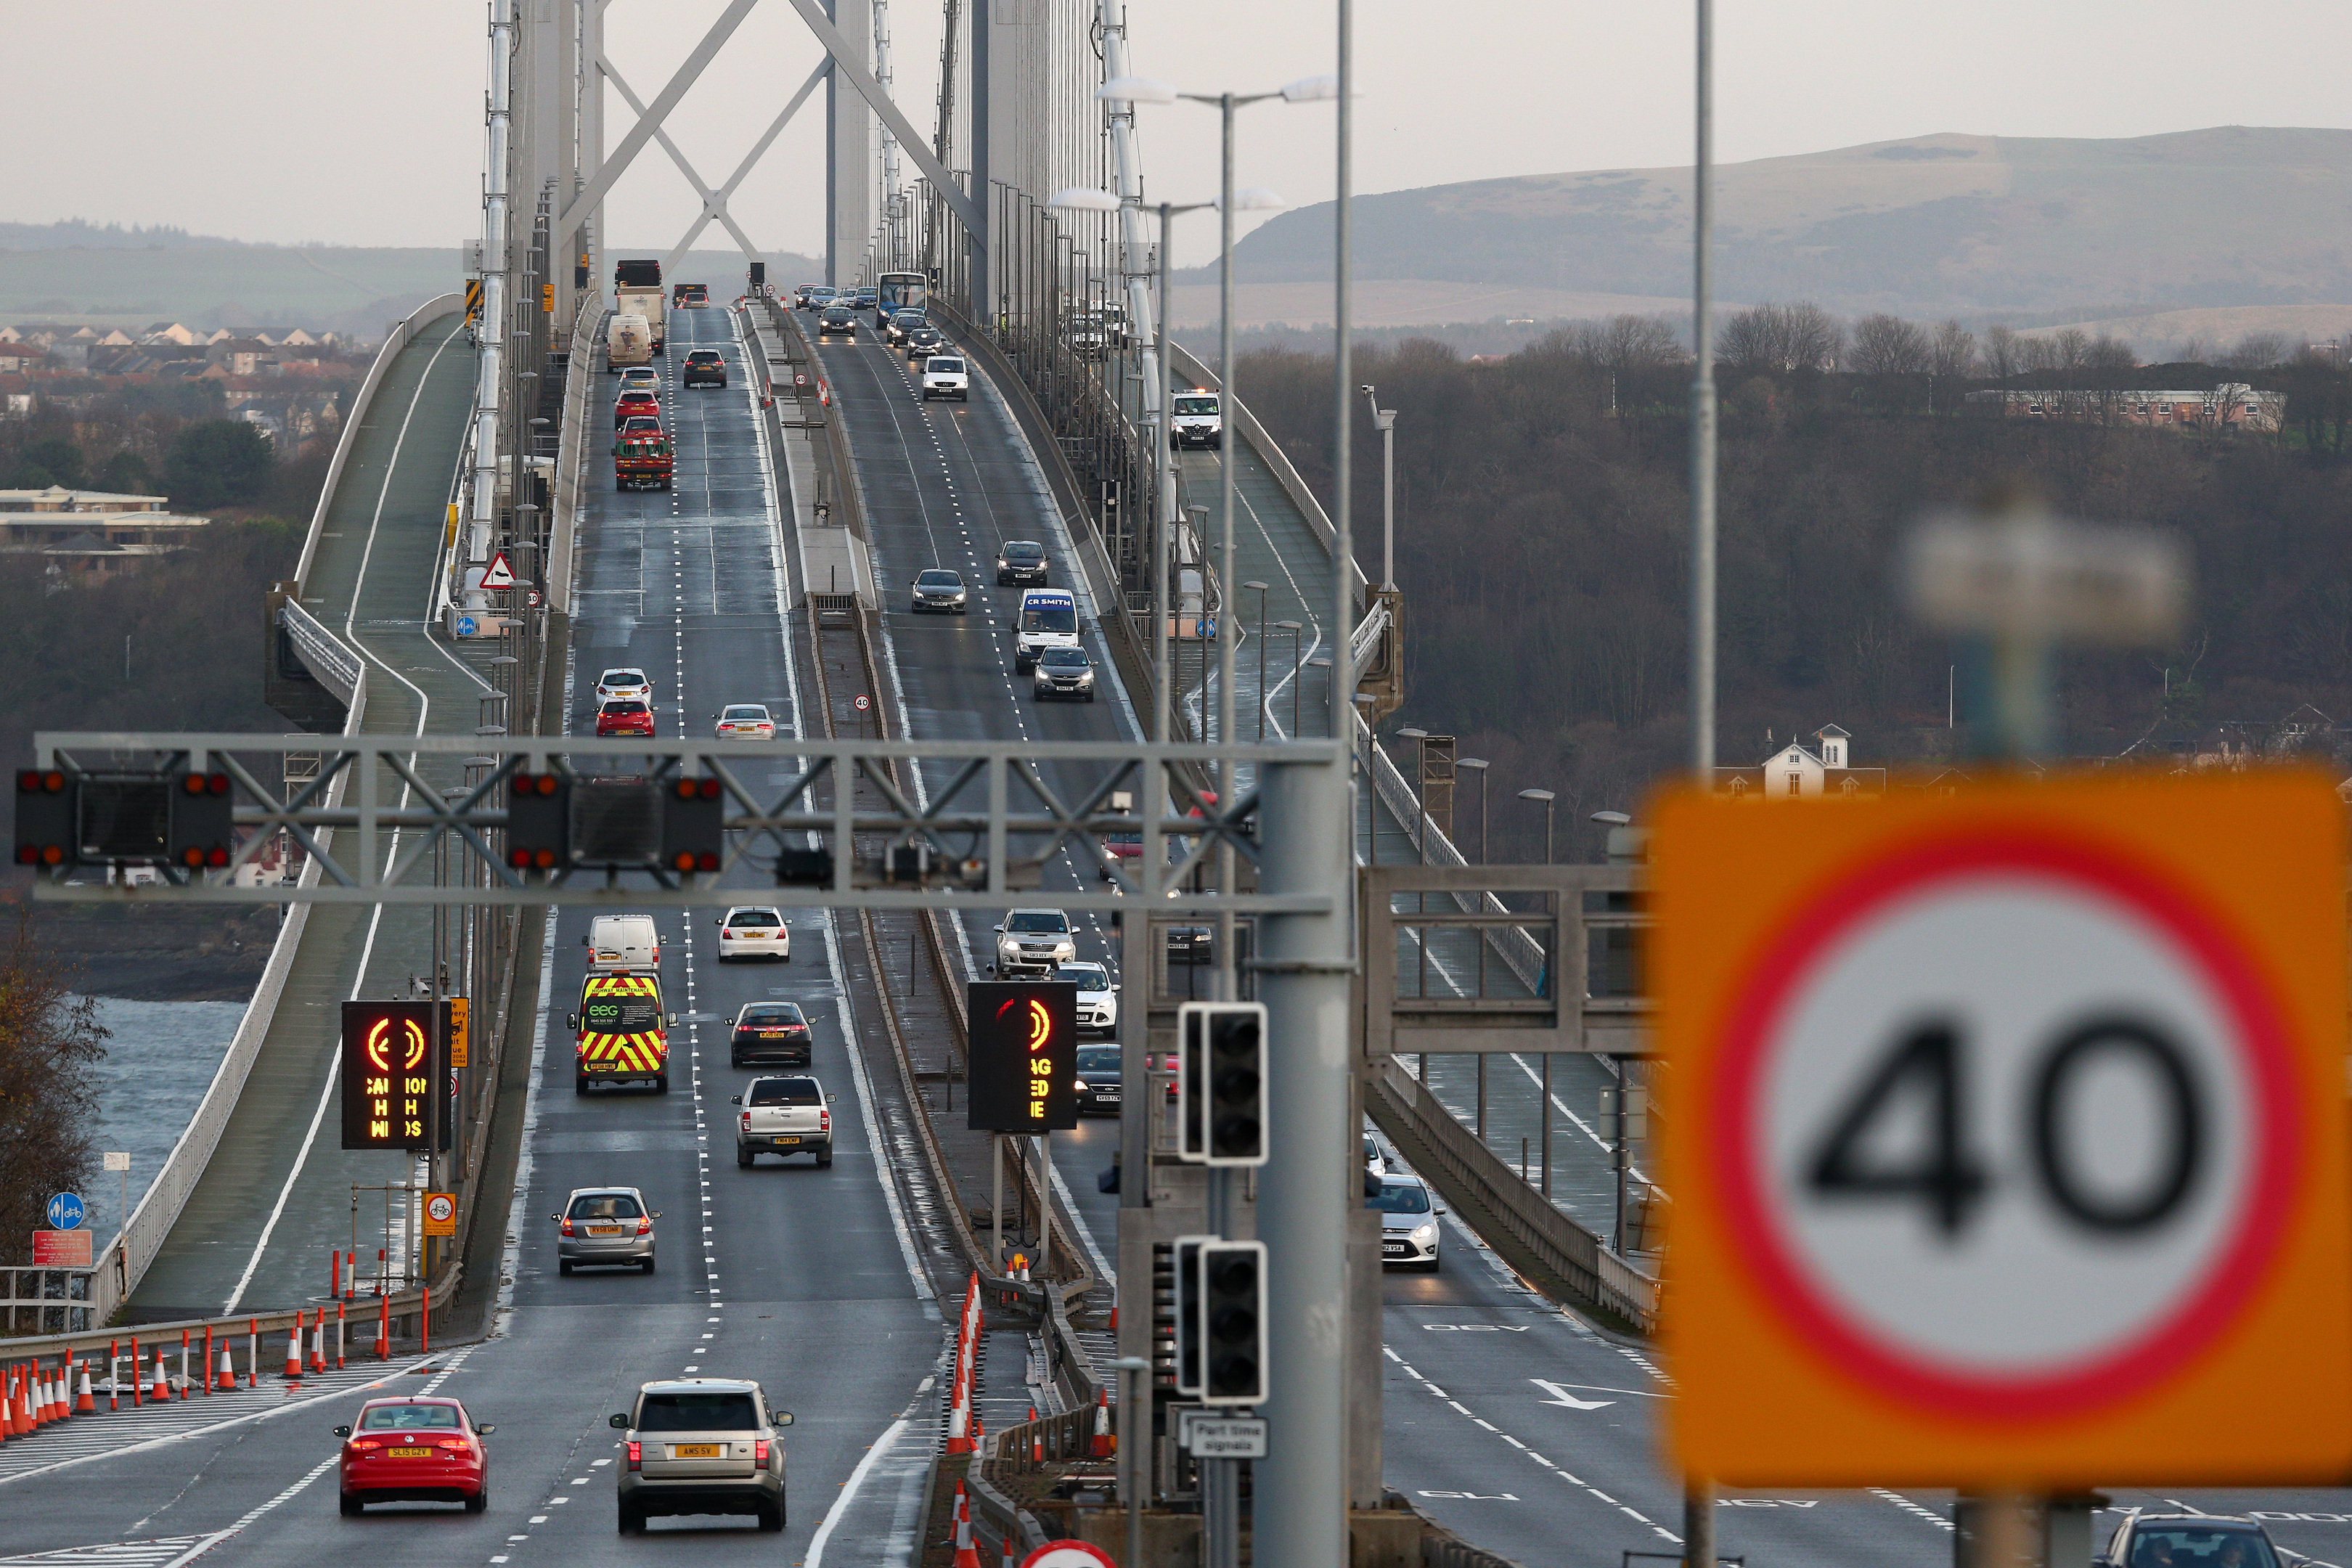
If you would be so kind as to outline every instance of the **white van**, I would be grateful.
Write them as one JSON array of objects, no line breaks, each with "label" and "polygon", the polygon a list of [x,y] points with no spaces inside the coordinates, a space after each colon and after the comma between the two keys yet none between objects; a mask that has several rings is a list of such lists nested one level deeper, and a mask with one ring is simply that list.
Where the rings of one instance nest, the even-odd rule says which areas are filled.
[{"label": "white van", "polygon": [[1077,610],[1075,596],[1069,590],[1046,587],[1024,590],[1016,615],[1016,668],[1024,673],[1032,669],[1041,650],[1050,647],[1074,647],[1079,646]]},{"label": "white van", "polygon": [[588,969],[593,973],[626,973],[657,971],[660,962],[660,942],[653,917],[643,915],[602,915],[594,917],[583,943],[589,950]]},{"label": "white van", "polygon": [[608,369],[616,372],[626,366],[649,364],[654,352],[654,341],[647,319],[642,314],[617,313],[612,317],[608,327],[607,344]]}]

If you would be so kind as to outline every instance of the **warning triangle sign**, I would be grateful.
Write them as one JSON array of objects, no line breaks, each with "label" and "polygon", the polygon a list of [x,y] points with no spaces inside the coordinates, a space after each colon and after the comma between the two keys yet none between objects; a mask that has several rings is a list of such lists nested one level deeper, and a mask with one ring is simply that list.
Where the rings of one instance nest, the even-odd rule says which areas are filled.
[{"label": "warning triangle sign", "polygon": [[496,555],[485,573],[479,585],[486,589],[512,588],[517,581],[505,553],[502,550]]}]

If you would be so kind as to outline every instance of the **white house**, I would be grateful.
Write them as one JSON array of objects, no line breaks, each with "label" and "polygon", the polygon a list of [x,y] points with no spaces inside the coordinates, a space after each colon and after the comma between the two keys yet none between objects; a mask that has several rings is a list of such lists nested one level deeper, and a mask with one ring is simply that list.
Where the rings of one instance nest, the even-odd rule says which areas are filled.
[{"label": "white house", "polygon": [[1815,732],[1811,748],[1794,738],[1749,767],[1719,767],[1715,770],[1715,790],[1738,799],[1774,800],[1877,796],[1886,793],[1886,769],[1852,766],[1850,733],[1832,722]]}]

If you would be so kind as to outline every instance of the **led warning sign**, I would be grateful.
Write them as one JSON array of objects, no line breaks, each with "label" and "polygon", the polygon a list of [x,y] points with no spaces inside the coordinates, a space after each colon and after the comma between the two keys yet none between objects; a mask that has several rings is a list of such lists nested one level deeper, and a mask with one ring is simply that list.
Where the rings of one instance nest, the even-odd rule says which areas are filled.
[{"label": "led warning sign", "polygon": [[433,1088],[442,1076],[434,1003],[352,1002],[344,1004],[342,1017],[342,1147],[346,1149],[419,1149],[430,1147],[435,1122]]},{"label": "led warning sign", "polygon": [[1075,984],[1066,982],[983,982],[968,986],[971,1051],[970,1128],[1020,1134],[1067,1130],[1076,1126]]}]

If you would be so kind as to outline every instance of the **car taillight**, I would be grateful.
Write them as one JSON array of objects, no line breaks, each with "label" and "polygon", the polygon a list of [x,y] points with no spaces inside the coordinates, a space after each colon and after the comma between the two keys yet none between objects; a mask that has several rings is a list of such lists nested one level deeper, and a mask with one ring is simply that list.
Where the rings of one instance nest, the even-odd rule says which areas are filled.
[{"label": "car taillight", "polygon": [[471,1441],[462,1436],[440,1439],[436,1446],[444,1450],[466,1451],[471,1452]]},{"label": "car taillight", "polygon": [[740,1119],[742,1130],[748,1131],[751,1118],[748,1111],[741,1112]]},{"label": "car taillight", "polygon": [[829,1131],[830,1124],[830,1111],[820,1110],[819,1131]]},{"label": "car taillight", "polygon": [[755,1465],[763,1468],[769,1463],[770,1441],[765,1438],[755,1439]]},{"label": "car taillight", "polygon": [[721,936],[723,940],[732,939],[735,934],[731,930],[722,928]]},{"label": "car taillight", "polygon": [[642,1444],[636,1440],[632,1440],[627,1443],[627,1464],[630,1470],[635,1471],[641,1469],[642,1457]]},{"label": "car taillight", "polygon": [[373,1451],[380,1448],[383,1446],[377,1440],[366,1438],[353,1438],[347,1445],[352,1451]]},{"label": "car taillight", "polygon": [[636,1233],[640,1237],[649,1234],[652,1229],[650,1216],[640,1216]]},{"label": "car taillight", "polygon": [[561,1222],[561,1235],[568,1237],[574,1235],[572,1220],[567,1215]]}]

